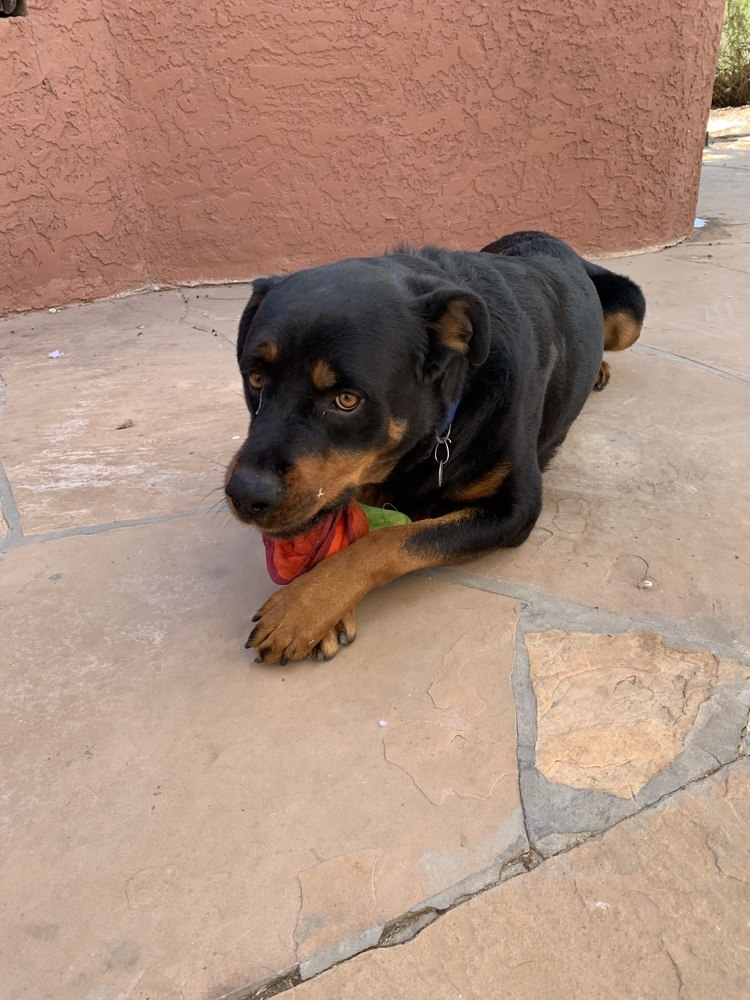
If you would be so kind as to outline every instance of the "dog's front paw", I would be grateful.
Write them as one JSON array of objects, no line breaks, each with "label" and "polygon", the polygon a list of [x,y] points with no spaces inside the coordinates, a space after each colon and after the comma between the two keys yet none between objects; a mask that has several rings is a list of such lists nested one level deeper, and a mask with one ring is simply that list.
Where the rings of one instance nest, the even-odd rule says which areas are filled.
[{"label": "dog's front paw", "polygon": [[341,647],[353,643],[356,638],[356,629],[354,609],[350,609],[337,623],[334,628],[327,633],[308,655],[309,659],[324,660],[330,660],[338,653]]},{"label": "dog's front paw", "polygon": [[330,660],[339,650],[342,645],[350,644],[356,637],[354,609],[341,613],[336,611],[330,595],[323,595],[310,576],[305,576],[293,581],[285,588],[272,595],[252,620],[257,623],[246,643],[246,648],[254,647],[257,652],[256,662],[285,664],[291,660],[311,659]]}]

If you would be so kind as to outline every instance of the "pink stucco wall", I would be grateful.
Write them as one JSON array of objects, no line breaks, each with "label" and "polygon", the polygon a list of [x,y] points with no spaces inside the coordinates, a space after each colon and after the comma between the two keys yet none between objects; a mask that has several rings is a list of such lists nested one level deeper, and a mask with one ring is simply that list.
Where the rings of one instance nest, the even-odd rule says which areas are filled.
[{"label": "pink stucco wall", "polygon": [[100,296],[145,284],[243,277],[304,266],[347,255],[375,253],[401,239],[475,249],[516,226],[548,228],[587,251],[627,250],[665,243],[691,231],[723,0],[508,0],[502,3],[473,0],[229,0],[216,4],[153,3],[132,5],[118,0],[35,1],[27,17],[0,19],[0,313]]}]

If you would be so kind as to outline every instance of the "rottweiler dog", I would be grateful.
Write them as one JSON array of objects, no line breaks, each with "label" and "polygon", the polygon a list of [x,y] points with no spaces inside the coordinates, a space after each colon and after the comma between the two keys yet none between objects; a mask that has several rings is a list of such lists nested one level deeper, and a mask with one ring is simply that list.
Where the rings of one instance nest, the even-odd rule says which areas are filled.
[{"label": "rottweiler dog", "polygon": [[268,536],[289,539],[304,533],[353,499],[379,506],[388,504],[409,515],[414,523],[384,527],[363,537],[273,594],[257,613],[247,647],[255,647],[259,661],[276,664],[303,658],[328,659],[355,638],[354,607],[371,589],[414,570],[460,562],[501,547],[519,546],[528,537],[542,509],[542,475],[592,390],[605,387],[611,371],[601,352],[626,349],[638,338],[645,314],[645,297],[631,280],[585,260],[561,240],[541,232],[516,232],[475,252],[403,247],[380,257],[350,259],[281,276],[257,279],[239,326],[237,356],[251,418],[248,435],[226,471],[225,490],[232,513]]}]

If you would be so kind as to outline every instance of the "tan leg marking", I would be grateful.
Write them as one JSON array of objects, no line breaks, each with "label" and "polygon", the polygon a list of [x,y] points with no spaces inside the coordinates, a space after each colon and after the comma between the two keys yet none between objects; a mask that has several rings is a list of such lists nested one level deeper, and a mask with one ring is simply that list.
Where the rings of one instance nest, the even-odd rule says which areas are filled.
[{"label": "tan leg marking", "polygon": [[472,502],[487,498],[495,495],[510,471],[510,463],[506,460],[502,460],[497,466],[490,470],[474,482],[450,494],[450,499],[461,502]]},{"label": "tan leg marking", "polygon": [[604,350],[615,351],[625,350],[634,344],[640,335],[641,327],[632,316],[624,312],[618,312],[607,315],[604,319]]},{"label": "tan leg marking", "polygon": [[308,573],[297,578],[269,598],[258,613],[256,626],[246,644],[257,648],[259,660],[270,663],[307,658],[325,639],[327,651],[333,648],[328,638],[340,622],[346,622],[351,609],[372,589],[414,570],[447,563],[447,559],[438,553],[406,551],[404,547],[406,540],[435,525],[454,523],[475,516],[475,510],[463,509],[439,518],[414,524],[392,526],[372,532],[342,551],[320,563]]}]

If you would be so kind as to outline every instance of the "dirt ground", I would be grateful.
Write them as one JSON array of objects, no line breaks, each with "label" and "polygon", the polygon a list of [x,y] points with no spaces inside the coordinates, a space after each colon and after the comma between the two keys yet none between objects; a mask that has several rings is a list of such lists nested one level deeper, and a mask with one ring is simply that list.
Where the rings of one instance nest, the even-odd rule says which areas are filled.
[{"label": "dirt ground", "polygon": [[708,130],[710,137],[709,143],[711,147],[745,149],[750,149],[750,104],[741,107],[712,109],[709,119]]}]

